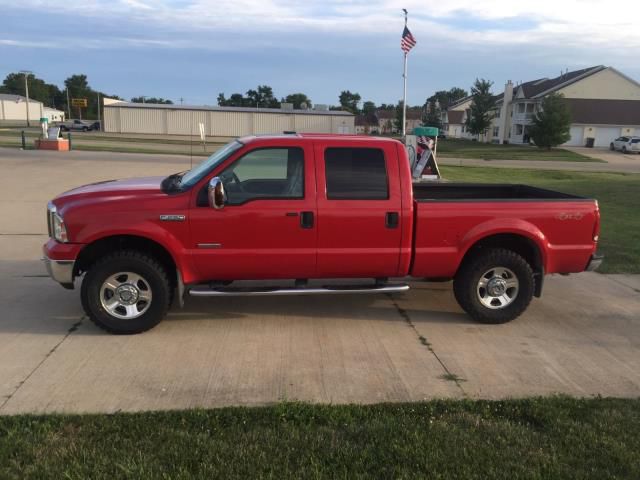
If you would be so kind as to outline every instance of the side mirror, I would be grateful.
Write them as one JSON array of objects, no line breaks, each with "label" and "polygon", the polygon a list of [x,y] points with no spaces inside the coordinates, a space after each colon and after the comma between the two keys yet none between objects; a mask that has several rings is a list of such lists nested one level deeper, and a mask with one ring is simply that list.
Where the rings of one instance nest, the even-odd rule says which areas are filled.
[{"label": "side mirror", "polygon": [[226,196],[224,190],[224,186],[221,179],[219,177],[215,177],[210,180],[208,187],[208,202],[210,207],[216,209],[222,209],[226,201]]}]

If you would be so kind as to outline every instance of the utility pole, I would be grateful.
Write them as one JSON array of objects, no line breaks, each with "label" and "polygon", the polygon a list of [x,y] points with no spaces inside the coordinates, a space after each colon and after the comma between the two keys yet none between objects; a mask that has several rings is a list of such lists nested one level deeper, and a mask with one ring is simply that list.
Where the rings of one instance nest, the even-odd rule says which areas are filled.
[{"label": "utility pole", "polygon": [[22,73],[24,75],[25,85],[26,107],[26,117],[27,127],[30,127],[30,118],[29,99],[28,80],[28,76],[32,74],[32,71],[22,70],[18,73]]},{"label": "utility pole", "polygon": [[100,94],[98,91],[97,96],[97,112],[99,129],[101,132],[102,128],[101,121],[100,102]]},{"label": "utility pole", "polygon": [[69,96],[69,90],[67,85],[66,89],[67,107],[67,112],[68,116],[67,119],[68,121],[71,117],[71,108]]}]

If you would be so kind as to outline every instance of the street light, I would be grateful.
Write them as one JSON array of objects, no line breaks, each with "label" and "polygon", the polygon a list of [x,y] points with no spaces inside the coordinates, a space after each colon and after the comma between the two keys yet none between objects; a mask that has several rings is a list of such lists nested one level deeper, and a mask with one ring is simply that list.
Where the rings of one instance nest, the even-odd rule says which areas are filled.
[{"label": "street light", "polygon": [[24,75],[25,84],[26,108],[26,115],[27,127],[30,127],[30,121],[29,116],[30,118],[29,105],[29,101],[28,80],[28,76],[32,74],[34,72],[25,70],[20,70],[22,71],[18,72]]}]

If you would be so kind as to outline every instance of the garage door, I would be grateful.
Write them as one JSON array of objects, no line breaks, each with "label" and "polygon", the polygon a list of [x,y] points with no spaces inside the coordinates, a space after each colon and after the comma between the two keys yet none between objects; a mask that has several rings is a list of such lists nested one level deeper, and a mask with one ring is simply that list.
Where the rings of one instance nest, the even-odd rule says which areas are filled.
[{"label": "garage door", "polygon": [[597,127],[595,138],[595,147],[608,147],[612,141],[616,138],[620,136],[621,131],[620,127]]},{"label": "garage door", "polygon": [[580,126],[572,126],[570,129],[570,133],[571,137],[569,141],[565,143],[565,145],[572,146],[584,146],[584,141],[583,137],[584,127]]}]

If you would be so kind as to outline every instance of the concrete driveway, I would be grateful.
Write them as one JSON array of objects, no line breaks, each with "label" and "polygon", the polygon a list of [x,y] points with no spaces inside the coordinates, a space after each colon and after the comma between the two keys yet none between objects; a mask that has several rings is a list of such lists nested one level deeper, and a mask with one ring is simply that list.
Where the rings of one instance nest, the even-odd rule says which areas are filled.
[{"label": "concrete driveway", "polygon": [[472,322],[455,304],[449,283],[417,284],[405,295],[270,298],[188,299],[186,309],[174,308],[165,321],[145,334],[134,336],[106,335],[83,316],[77,291],[66,291],[45,276],[40,260],[40,246],[45,240],[45,203],[51,196],[75,185],[116,177],[170,173],[184,169],[188,158],[79,152],[64,154],[0,150],[0,214],[4,220],[0,232],[0,413],[43,412],[104,412],[261,404],[283,400],[341,403],[352,402],[414,401],[436,397],[496,398],[557,393],[638,397],[640,393],[640,279],[636,276],[607,276],[591,273],[547,279],[544,298],[535,300],[526,314],[508,325],[488,326]]}]

